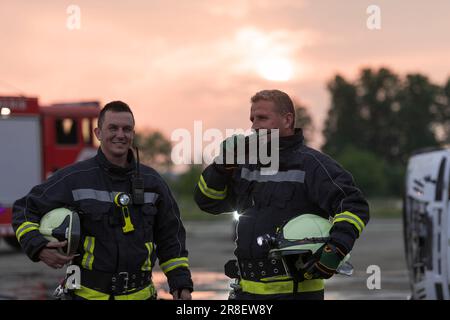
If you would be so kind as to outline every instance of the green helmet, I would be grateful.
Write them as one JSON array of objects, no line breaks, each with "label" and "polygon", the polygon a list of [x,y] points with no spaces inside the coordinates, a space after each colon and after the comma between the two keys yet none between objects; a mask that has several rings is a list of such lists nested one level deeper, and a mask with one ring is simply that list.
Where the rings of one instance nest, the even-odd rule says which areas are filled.
[{"label": "green helmet", "polygon": [[61,249],[58,249],[61,253],[67,256],[74,254],[78,248],[80,237],[80,221],[77,212],[66,208],[57,208],[50,211],[43,216],[40,222],[40,226],[39,230],[41,234],[43,234],[46,239],[50,241],[63,241],[67,240],[67,246]]},{"label": "green helmet", "polygon": [[[277,230],[275,237],[270,237],[268,234],[257,239],[259,245],[266,243],[270,245],[269,258],[283,259],[285,263],[289,260],[288,266],[294,264],[297,270],[301,269],[309,258],[315,254],[324,244],[330,240],[329,232],[332,226],[329,220],[314,214],[303,214],[290,220]],[[340,264],[338,268],[344,265],[349,259],[351,255],[347,254]]]}]

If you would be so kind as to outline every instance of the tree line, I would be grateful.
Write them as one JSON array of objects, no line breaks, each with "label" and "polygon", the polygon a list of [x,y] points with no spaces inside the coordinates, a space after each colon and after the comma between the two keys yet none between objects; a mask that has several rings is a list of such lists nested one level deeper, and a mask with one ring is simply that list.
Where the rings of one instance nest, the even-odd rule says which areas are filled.
[{"label": "tree line", "polygon": [[321,149],[334,157],[353,174],[357,183],[366,194],[377,196],[401,196],[403,188],[407,161],[414,152],[426,148],[444,147],[450,140],[450,77],[444,85],[435,84],[425,75],[417,73],[401,76],[387,68],[372,69],[366,68],[361,70],[356,80],[351,81],[338,74],[326,84],[332,100],[323,132],[325,142]]}]

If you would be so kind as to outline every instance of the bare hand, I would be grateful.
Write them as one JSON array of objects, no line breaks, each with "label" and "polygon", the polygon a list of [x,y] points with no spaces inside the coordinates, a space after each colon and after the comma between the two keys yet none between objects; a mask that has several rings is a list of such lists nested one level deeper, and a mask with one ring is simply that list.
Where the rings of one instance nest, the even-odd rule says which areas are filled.
[{"label": "bare hand", "polygon": [[50,242],[43,248],[39,254],[39,259],[49,266],[55,269],[59,269],[63,267],[67,263],[71,261],[74,257],[73,255],[67,256],[61,254],[55,249],[61,248],[67,245],[67,240],[62,242]]},{"label": "bare hand", "polygon": [[178,290],[176,290],[172,293],[173,299],[174,300],[192,300],[192,297],[190,291],[187,289],[182,289],[180,295]]}]

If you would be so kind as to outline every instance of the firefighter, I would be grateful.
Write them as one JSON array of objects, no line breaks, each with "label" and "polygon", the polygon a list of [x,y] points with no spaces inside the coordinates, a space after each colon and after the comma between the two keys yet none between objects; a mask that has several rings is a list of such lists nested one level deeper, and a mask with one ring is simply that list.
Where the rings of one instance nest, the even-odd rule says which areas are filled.
[{"label": "firefighter", "polygon": [[[279,167],[275,174],[268,175],[261,172],[268,164],[247,162],[243,164],[227,160],[217,158],[203,171],[195,191],[195,201],[202,210],[212,214],[237,211],[240,217],[238,222],[235,254],[237,261],[231,261],[225,265],[225,274],[238,279],[232,296],[238,299],[324,299],[324,280],[331,277],[342,260],[352,249],[355,242],[369,221],[369,210],[368,205],[361,192],[355,185],[352,176],[330,157],[305,145],[301,129],[294,129],[295,113],[293,103],[287,94],[278,90],[265,90],[257,93],[251,98],[250,118],[253,128],[257,133],[266,129],[278,129],[279,139]],[[307,264],[311,267],[305,273],[307,278],[298,283],[298,289],[294,292],[293,280],[280,259],[268,259],[268,247],[258,245],[258,237],[266,234],[273,235],[285,222],[304,213],[314,214],[326,219],[333,218],[333,224],[330,233],[330,240],[320,248]],[[229,143],[230,137],[221,144],[224,149],[236,147],[234,143]],[[220,154],[228,154],[227,150]]]},{"label": "firefighter", "polygon": [[[27,255],[33,262],[41,261],[53,268],[61,268],[71,261],[81,269],[81,287],[67,292],[66,298],[77,299],[144,300],[157,298],[151,275],[152,269],[157,259],[168,280],[170,291],[174,299],[190,300],[193,287],[188,262],[188,253],[185,246],[185,230],[181,221],[178,207],[167,185],[155,170],[136,161],[131,148],[134,136],[134,116],[128,105],[120,101],[114,101],[107,104],[101,111],[98,118],[98,127],[93,131],[100,142],[100,147],[95,157],[72,165],[57,171],[44,183],[35,187],[24,197],[15,202],[13,208],[13,226],[16,236]],[[78,255],[64,255],[57,251],[66,245],[66,241],[50,242],[39,231],[40,221],[44,214],[58,207],[70,208],[79,212],[81,235]]]}]

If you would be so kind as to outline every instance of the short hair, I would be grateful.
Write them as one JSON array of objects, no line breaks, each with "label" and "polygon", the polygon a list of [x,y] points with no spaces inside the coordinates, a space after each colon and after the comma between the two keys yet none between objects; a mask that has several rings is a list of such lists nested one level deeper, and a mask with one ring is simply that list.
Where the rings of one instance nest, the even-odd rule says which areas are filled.
[{"label": "short hair", "polygon": [[279,114],[284,115],[288,113],[292,113],[294,121],[292,123],[291,128],[293,129],[295,126],[295,110],[294,105],[291,99],[288,94],[279,90],[264,90],[257,92],[251,99],[251,103],[255,103],[261,100],[273,102],[276,108],[276,110]]},{"label": "short hair", "polygon": [[125,103],[121,101],[114,101],[107,103],[102,109],[99,114],[97,124],[100,129],[104,121],[106,111],[117,112],[129,112],[132,116],[133,120],[133,124],[135,122],[133,113],[132,112],[129,106]]}]

